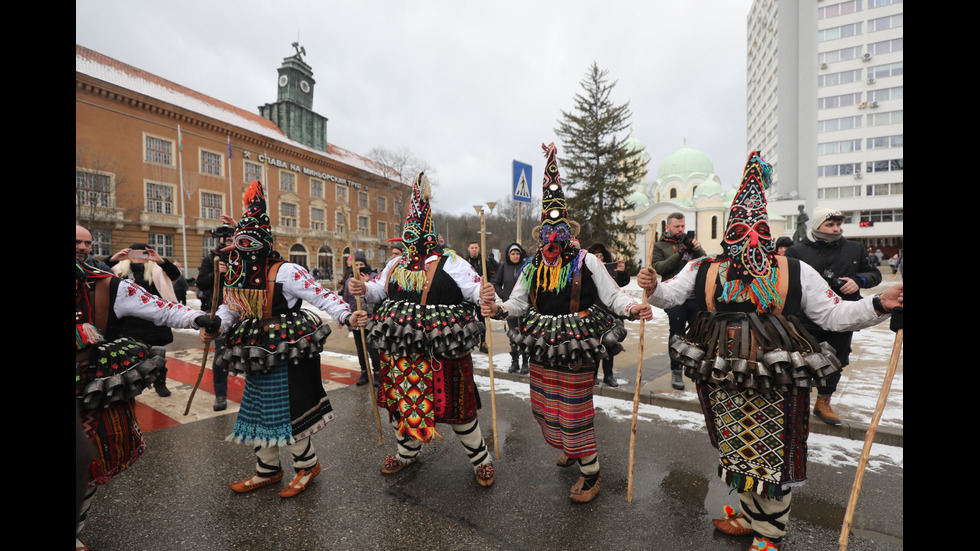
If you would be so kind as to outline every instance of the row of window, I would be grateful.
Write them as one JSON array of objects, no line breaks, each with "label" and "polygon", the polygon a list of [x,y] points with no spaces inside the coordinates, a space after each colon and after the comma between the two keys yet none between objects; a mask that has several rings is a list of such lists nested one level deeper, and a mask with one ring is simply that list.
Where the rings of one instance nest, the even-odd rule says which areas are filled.
[{"label": "row of window", "polygon": [[861,197],[863,189],[865,197],[887,196],[894,195],[903,195],[903,182],[895,183],[871,184],[866,186],[856,185],[852,185],[822,188],[818,188],[817,193],[817,199],[844,199]]},{"label": "row of window", "polygon": [[[109,257],[116,252],[112,247],[111,232],[107,230],[91,229],[93,239],[92,246],[92,254],[97,258]],[[163,257],[171,259],[175,258],[174,235],[168,234],[149,233],[147,237],[147,243]],[[328,268],[333,269],[333,251],[329,246],[323,245],[318,252],[318,265],[322,268]],[[290,249],[290,260],[306,266],[307,249],[301,245],[297,244]],[[204,251],[211,251],[217,249],[221,244],[218,239],[210,236],[204,236],[202,245]],[[374,249],[368,248],[365,252],[369,261],[379,257],[382,261],[386,260],[386,249],[379,249],[376,254]],[[349,251],[345,248],[344,255]]]},{"label": "row of window", "polygon": [[[840,3],[818,8],[818,18],[820,20],[862,11],[863,7],[863,0],[849,0]],[[904,0],[869,0],[869,9],[881,7],[902,2]]]},{"label": "row of window", "polygon": [[[819,75],[817,81],[818,87],[826,87],[857,82],[863,79],[865,74],[865,69],[854,69],[835,73]],[[895,76],[903,75],[903,62],[885,64],[867,68],[866,76],[867,80]]]},{"label": "row of window", "polygon": [[858,92],[818,98],[818,110],[829,109],[852,106],[865,107],[867,103],[891,100],[903,99],[904,87],[899,85],[898,87],[886,88],[871,90],[866,92],[866,100],[862,101],[865,92]]},{"label": "row of window", "polygon": [[[174,141],[150,135],[144,135],[144,162],[174,166],[173,151],[175,145]],[[200,149],[200,173],[222,178],[225,155],[217,152]],[[280,191],[297,193],[297,173],[285,170],[279,170],[278,178]],[[265,181],[262,164],[244,161],[244,174],[243,181],[248,182],[255,180]],[[310,197],[324,199],[326,186],[325,181],[310,177]],[[337,201],[347,202],[347,185],[336,184]],[[369,197],[367,192],[358,191],[358,208],[368,208]],[[384,196],[377,196],[377,211],[388,212],[388,198]],[[400,201],[394,200],[395,214],[401,213]]]},{"label": "row of window", "polygon": [[[841,164],[821,165],[817,167],[817,177],[831,177],[857,174],[861,172],[861,163],[845,163]],[[877,173],[903,170],[904,163],[902,159],[889,159],[885,160],[867,161],[865,164],[865,172],[870,173]]]},{"label": "row of window", "polygon": [[903,135],[898,135],[868,138],[864,140],[858,139],[844,140],[832,142],[818,143],[818,155],[825,155],[858,151],[862,150],[862,143],[864,143],[867,150],[883,149],[897,147],[903,147]]},{"label": "row of window", "polygon": [[[850,47],[818,53],[818,64],[826,64],[857,59],[861,59],[863,55],[864,46],[859,45]],[[902,37],[867,44],[867,53],[871,55],[881,55],[889,53],[903,51],[904,44]]]},{"label": "row of window", "polygon": [[[835,27],[818,30],[817,35],[818,42],[822,42],[861,35],[863,31],[863,22],[856,22]],[[869,20],[867,21],[869,33],[876,32],[903,26],[903,14],[897,14]]]},{"label": "row of window", "polygon": [[[108,175],[76,170],[76,205],[108,208],[113,206],[112,178]],[[145,185],[145,209],[148,213],[170,215],[175,214],[175,189],[174,185],[148,182]],[[200,218],[217,220],[223,212],[224,195],[217,193],[202,191],[200,195]],[[279,202],[279,225],[295,228],[299,226],[299,204],[284,201]],[[327,218],[325,208],[310,207],[310,230],[327,231]],[[358,216],[357,229],[364,236],[369,236],[370,216]],[[333,231],[344,233],[345,229],[344,214],[336,211]],[[387,222],[377,222],[377,235],[379,239],[388,239]],[[387,197],[378,197],[378,211],[386,211]],[[367,192],[360,192],[359,207],[367,208]],[[338,190],[346,192],[346,188],[338,186]],[[401,226],[396,224],[398,234]]]}]

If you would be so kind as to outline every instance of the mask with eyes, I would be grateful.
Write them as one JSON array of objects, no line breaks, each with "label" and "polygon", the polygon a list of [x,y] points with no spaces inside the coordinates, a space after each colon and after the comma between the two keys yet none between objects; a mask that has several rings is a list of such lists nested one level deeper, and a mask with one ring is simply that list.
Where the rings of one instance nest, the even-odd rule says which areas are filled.
[{"label": "mask with eyes", "polygon": [[392,277],[403,290],[421,291],[425,283],[424,261],[438,246],[437,237],[431,217],[431,209],[430,205],[431,189],[428,179],[421,171],[417,176],[414,184],[410,210],[405,221],[403,233],[400,238],[392,238],[390,242],[401,242],[404,247],[402,256],[392,272]]},{"label": "mask with eyes", "polygon": [[775,245],[769,228],[764,191],[769,187],[771,166],[762,159],[757,152],[753,152],[745,169],[742,182],[731,208],[729,219],[723,241],[723,246],[732,266],[729,271],[729,277],[745,280],[765,276],[771,271]]},{"label": "mask with eyes", "polygon": [[780,305],[782,299],[776,289],[779,275],[775,269],[775,244],[768,224],[767,201],[764,192],[771,184],[772,167],[762,159],[758,152],[752,152],[744,170],[741,184],[733,201],[722,245],[725,253],[716,259],[727,262],[727,269],[723,275],[722,302],[736,302],[751,301],[760,313]]},{"label": "mask with eyes", "polygon": [[267,282],[267,261],[270,256],[275,257],[271,227],[261,183],[256,179],[250,185],[244,196],[245,211],[236,228],[233,238],[233,249],[229,252],[228,269],[225,275],[225,298],[231,308],[237,311],[244,317],[261,317]]},{"label": "mask with eyes", "polygon": [[542,144],[546,162],[542,193],[542,204],[541,225],[535,230],[540,241],[540,246],[533,259],[529,270],[525,272],[526,277],[535,279],[533,285],[538,289],[558,293],[571,280],[573,271],[577,270],[578,250],[574,240],[579,228],[577,223],[568,219],[567,206],[561,183],[557,162],[557,151],[555,143],[546,146]]}]

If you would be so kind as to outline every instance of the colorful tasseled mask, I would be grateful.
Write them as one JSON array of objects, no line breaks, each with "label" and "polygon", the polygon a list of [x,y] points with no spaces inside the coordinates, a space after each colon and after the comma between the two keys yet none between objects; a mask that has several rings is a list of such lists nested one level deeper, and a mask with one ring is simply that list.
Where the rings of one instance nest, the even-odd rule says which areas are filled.
[{"label": "colorful tasseled mask", "polygon": [[267,275],[267,262],[269,257],[274,254],[271,227],[261,181],[255,180],[250,185],[243,198],[246,209],[236,228],[233,239],[234,250],[230,252],[225,281],[224,297],[230,308],[244,317],[262,318],[262,306],[266,301]]},{"label": "colorful tasseled mask", "polygon": [[404,250],[399,263],[392,269],[392,277],[402,290],[421,292],[425,284],[425,259],[435,250],[438,245],[431,214],[430,200],[431,196],[431,186],[424,172],[420,172],[415,179],[409,213],[406,218],[402,236],[388,240],[392,242],[402,242]]},{"label": "colorful tasseled mask", "polygon": [[750,154],[744,170],[742,181],[732,204],[722,244],[724,251],[723,257],[727,260],[727,268],[722,275],[723,289],[721,300],[725,302],[741,302],[748,300],[754,303],[760,312],[779,306],[782,300],[776,290],[778,272],[775,268],[775,244],[769,227],[765,192],[771,185],[772,166],[764,161],[757,150]]}]

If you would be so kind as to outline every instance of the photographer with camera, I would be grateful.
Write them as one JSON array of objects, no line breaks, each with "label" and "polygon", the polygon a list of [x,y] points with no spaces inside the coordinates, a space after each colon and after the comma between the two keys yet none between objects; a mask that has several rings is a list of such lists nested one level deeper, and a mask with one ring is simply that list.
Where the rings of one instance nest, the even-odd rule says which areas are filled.
[{"label": "photographer with camera", "polygon": [[[694,231],[686,232],[686,221],[683,213],[675,212],[668,215],[665,231],[660,241],[654,244],[651,267],[660,275],[662,281],[667,281],[677,275],[689,261],[706,256],[706,252],[701,247],[695,236]],[[669,319],[669,340],[675,335],[684,335],[688,325],[698,313],[697,303],[692,297],[682,304],[665,309]],[[670,364],[672,380],[672,388],[679,390],[685,389],[681,363],[671,359]]]},{"label": "photographer with camera", "polygon": [[[214,279],[216,275],[214,271],[214,259],[219,257],[219,270],[217,277],[223,278],[226,271],[230,250],[224,251],[233,246],[233,239],[236,221],[223,213],[220,217],[222,224],[211,231],[212,237],[219,240],[215,250],[208,252],[204,257],[198,272],[196,294],[201,303],[201,309],[206,312],[211,309]],[[212,370],[215,398],[214,411],[221,411],[227,408],[227,386],[228,374],[226,368],[215,366],[214,361],[219,354],[215,353],[212,360]],[[224,343],[224,335],[215,339],[215,351],[219,351]],[[218,305],[223,302],[222,292],[223,286],[219,286]]]},{"label": "photographer with camera", "polygon": [[[798,259],[813,267],[827,282],[831,289],[842,299],[848,301],[857,301],[861,299],[860,289],[874,287],[880,284],[882,277],[880,271],[872,265],[863,246],[858,241],[850,241],[843,237],[841,226],[845,219],[844,215],[839,211],[822,207],[815,207],[810,222],[810,226],[802,241],[787,249],[785,256]],[[804,325],[818,341],[826,341],[835,349],[837,357],[843,367],[848,366],[853,332],[833,332],[825,331],[809,320],[804,318]],[[840,379],[841,370],[827,378],[827,386],[819,388],[814,413],[827,424],[836,426],[841,424],[840,417],[831,409],[830,400]]]}]

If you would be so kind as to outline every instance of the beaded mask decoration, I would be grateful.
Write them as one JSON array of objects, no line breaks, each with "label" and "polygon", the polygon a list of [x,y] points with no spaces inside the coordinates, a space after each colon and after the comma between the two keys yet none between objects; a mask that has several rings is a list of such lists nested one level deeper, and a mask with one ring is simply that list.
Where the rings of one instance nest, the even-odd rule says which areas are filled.
[{"label": "beaded mask decoration", "polygon": [[437,238],[431,216],[431,186],[424,172],[420,172],[415,179],[409,213],[406,218],[402,237],[390,239],[389,242],[401,242],[404,247],[404,252],[397,266],[393,267],[392,276],[401,289],[420,292],[425,284],[425,260],[438,246]]}]

